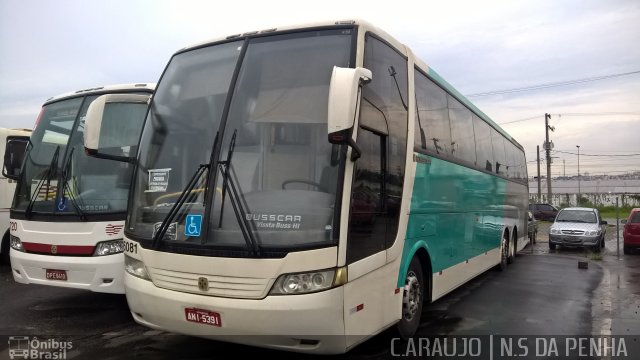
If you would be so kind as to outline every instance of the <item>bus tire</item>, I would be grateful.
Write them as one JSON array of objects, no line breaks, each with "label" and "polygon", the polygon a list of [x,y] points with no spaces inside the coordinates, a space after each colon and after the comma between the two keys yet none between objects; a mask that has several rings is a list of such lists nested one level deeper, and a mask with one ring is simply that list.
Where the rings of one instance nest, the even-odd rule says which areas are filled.
[{"label": "bus tire", "polygon": [[501,271],[505,271],[507,267],[508,263],[509,253],[509,243],[508,236],[505,232],[502,238],[500,250],[501,256],[500,262],[497,266],[497,270]]},{"label": "bus tire", "polygon": [[512,264],[514,262],[517,255],[517,247],[518,249],[517,242],[517,230],[514,229],[513,236],[512,234],[513,241],[509,242],[511,248],[509,253],[508,264]]},{"label": "bus tire", "polygon": [[10,264],[10,255],[9,232],[7,231],[3,237],[0,246],[1,246],[0,251],[0,264],[6,265],[5,264]]},{"label": "bus tire", "polygon": [[425,286],[423,270],[418,257],[414,256],[411,261],[408,268],[403,291],[402,308],[401,320],[396,324],[396,331],[401,338],[406,340],[415,334],[419,326],[423,305],[426,286]]}]

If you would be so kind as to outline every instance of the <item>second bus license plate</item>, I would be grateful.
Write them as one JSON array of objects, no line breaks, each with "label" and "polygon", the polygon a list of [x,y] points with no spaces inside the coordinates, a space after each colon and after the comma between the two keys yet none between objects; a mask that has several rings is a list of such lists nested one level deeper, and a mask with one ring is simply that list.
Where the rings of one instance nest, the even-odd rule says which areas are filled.
[{"label": "second bus license plate", "polygon": [[45,270],[46,279],[51,280],[55,280],[66,281],[67,279],[67,275],[66,270],[48,269]]},{"label": "second bus license plate", "polygon": [[193,308],[185,308],[185,317],[187,321],[199,323],[214,326],[221,327],[221,317],[219,313],[201,309]]}]

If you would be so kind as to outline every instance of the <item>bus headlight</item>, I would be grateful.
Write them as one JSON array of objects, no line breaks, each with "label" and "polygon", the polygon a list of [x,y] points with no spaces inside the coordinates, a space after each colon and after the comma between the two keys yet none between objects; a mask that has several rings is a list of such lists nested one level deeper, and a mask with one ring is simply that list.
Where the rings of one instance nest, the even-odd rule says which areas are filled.
[{"label": "bus headlight", "polygon": [[347,279],[346,267],[320,271],[289,274],[284,274],[279,277],[274,284],[270,292],[271,295],[303,294],[317,292],[345,284]]},{"label": "bus headlight", "polygon": [[16,236],[12,235],[10,235],[10,247],[14,249],[15,250],[23,252],[25,251],[21,242],[20,238]]},{"label": "bus headlight", "polygon": [[135,259],[125,254],[125,271],[130,274],[136,277],[146,280],[150,280],[148,273],[142,261]]},{"label": "bus headlight", "polygon": [[124,252],[124,240],[120,239],[121,240],[114,240],[99,242],[96,246],[96,248],[94,252],[94,256],[102,256],[115,254]]}]

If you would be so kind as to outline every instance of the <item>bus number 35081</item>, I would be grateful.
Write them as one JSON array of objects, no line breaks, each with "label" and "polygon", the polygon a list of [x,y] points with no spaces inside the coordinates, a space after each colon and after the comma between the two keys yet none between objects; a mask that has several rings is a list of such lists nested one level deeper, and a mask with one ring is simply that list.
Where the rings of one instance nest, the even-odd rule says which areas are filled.
[{"label": "bus number 35081", "polygon": [[133,253],[137,253],[137,245],[136,243],[126,242],[124,244],[124,251],[126,252]]}]

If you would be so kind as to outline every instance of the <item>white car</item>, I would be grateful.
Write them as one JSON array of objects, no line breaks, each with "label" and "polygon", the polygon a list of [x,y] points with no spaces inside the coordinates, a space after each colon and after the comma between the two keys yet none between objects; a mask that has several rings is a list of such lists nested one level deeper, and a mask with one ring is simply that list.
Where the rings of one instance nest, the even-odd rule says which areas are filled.
[{"label": "white car", "polygon": [[596,252],[600,252],[604,244],[607,222],[602,219],[597,209],[592,208],[574,207],[562,209],[558,214],[550,229],[549,238],[549,249],[555,249],[559,245],[563,246],[580,247],[590,247]]}]

